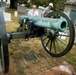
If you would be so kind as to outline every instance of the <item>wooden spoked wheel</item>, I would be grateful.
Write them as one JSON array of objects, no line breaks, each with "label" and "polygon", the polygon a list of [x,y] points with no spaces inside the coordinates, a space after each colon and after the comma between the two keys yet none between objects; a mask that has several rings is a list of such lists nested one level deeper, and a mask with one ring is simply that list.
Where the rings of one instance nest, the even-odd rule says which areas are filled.
[{"label": "wooden spoked wheel", "polygon": [[58,31],[60,30],[54,29],[47,29],[47,31],[45,32],[46,33],[41,36],[41,41],[44,48],[47,53],[51,56],[56,57],[60,57],[68,53],[72,47],[74,42],[75,35],[74,26],[73,24],[67,15],[62,12],[58,11],[54,11],[50,13],[45,17],[53,18],[52,17],[56,19],[61,18],[62,17],[66,19],[68,23],[68,25],[65,31],[63,32]]},{"label": "wooden spoked wheel", "polygon": [[9,70],[9,59],[8,46],[7,36],[6,31],[4,18],[3,14],[0,10],[0,64],[1,64],[0,68],[1,68],[3,73],[7,73]]}]

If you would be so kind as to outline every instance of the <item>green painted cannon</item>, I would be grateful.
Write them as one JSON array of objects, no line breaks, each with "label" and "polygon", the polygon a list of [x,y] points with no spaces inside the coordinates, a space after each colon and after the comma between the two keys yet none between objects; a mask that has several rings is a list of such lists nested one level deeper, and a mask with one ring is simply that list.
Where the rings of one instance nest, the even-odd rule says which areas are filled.
[{"label": "green painted cannon", "polygon": [[38,17],[32,16],[21,16],[19,20],[19,23],[23,23],[22,22],[26,23],[27,19],[32,21],[35,27],[36,26],[45,28],[56,29],[63,32],[64,31],[65,31],[68,25],[67,20],[65,18],[61,18],[57,19],[51,18],[40,17],[36,16]]},{"label": "green painted cannon", "polygon": [[60,57],[68,53],[71,49],[73,45],[75,36],[74,26],[71,21],[63,12],[57,11],[52,12],[47,15],[48,16],[43,17],[25,16],[25,15],[20,17],[19,22],[20,26],[18,27],[17,32],[15,32],[7,33],[6,31],[3,15],[3,14],[0,10],[0,18],[1,16],[0,21],[0,62],[2,66],[2,68],[1,66],[3,72],[6,73],[9,71],[9,56],[8,47],[8,43],[10,43],[12,39],[24,38],[28,40],[28,39],[36,37],[41,38],[41,41],[45,51],[51,56],[54,57]]}]

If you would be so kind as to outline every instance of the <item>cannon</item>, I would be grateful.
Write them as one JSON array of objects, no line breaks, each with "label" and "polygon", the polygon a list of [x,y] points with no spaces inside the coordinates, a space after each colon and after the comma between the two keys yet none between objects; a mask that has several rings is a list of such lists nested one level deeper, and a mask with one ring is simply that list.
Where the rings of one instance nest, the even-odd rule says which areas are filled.
[{"label": "cannon", "polygon": [[3,73],[7,73],[9,70],[9,56],[8,47],[8,43],[10,43],[12,39],[16,39],[23,38],[27,40],[29,40],[31,38],[37,37],[41,38],[41,41],[45,51],[51,56],[54,57],[60,57],[66,54],[70,51],[72,47],[74,42],[75,34],[74,26],[72,22],[67,15],[62,12],[58,11],[54,11],[50,13],[46,16],[44,17],[32,16],[28,16],[24,15],[19,18],[19,22],[20,26],[18,27],[17,32],[13,32],[9,33],[6,32],[6,29],[3,16],[3,14],[0,10],[0,18],[1,16],[0,21],[0,52],[1,66]]}]

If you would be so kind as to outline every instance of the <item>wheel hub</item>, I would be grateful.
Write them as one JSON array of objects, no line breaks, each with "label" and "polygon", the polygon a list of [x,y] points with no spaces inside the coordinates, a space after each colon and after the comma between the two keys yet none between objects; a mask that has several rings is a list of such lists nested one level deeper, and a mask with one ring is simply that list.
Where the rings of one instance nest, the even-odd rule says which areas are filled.
[{"label": "wheel hub", "polygon": [[56,34],[58,32],[53,31],[55,30],[50,30],[49,33],[49,39],[50,37],[52,41],[53,40],[57,37]]}]

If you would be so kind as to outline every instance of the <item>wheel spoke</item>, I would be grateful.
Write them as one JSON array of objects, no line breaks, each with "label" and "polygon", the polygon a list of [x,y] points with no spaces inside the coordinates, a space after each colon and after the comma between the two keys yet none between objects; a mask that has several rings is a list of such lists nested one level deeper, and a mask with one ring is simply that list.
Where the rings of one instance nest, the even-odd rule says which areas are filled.
[{"label": "wheel spoke", "polygon": [[49,43],[50,41],[50,37],[48,41],[46,44],[46,47]]},{"label": "wheel spoke", "polygon": [[58,40],[66,46],[67,46],[67,44],[57,37]]},{"label": "wheel spoke", "polygon": [[55,39],[53,42],[55,54],[56,54],[56,50]]},{"label": "wheel spoke", "polygon": [[46,36],[42,41],[46,40],[47,38]]},{"label": "wheel spoke", "polygon": [[50,46],[50,52],[52,48],[52,41],[51,39]]},{"label": "wheel spoke", "polygon": [[59,45],[57,38],[56,41],[58,47],[61,52],[64,51],[60,48],[62,47]]}]

